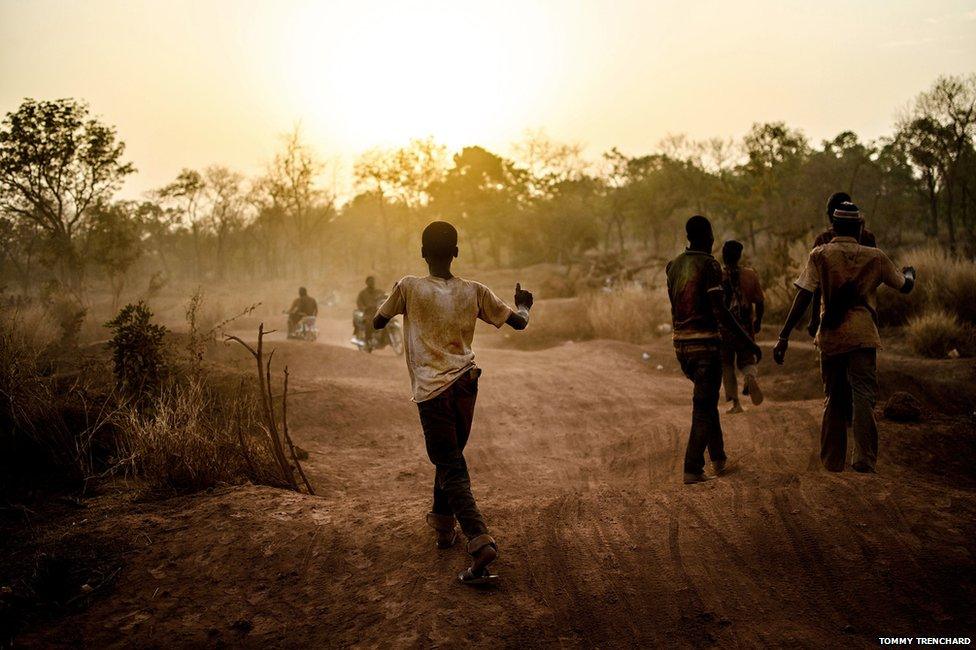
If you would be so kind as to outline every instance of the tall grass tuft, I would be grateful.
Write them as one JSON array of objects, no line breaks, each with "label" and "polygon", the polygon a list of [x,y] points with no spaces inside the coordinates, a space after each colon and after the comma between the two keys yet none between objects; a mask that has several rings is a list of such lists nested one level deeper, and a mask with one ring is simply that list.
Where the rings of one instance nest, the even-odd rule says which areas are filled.
[{"label": "tall grass tuft", "polygon": [[897,258],[898,265],[913,265],[917,271],[917,283],[912,293],[908,294],[887,290],[878,291],[879,315],[883,324],[902,325],[914,317],[920,316],[930,311],[954,314],[964,323],[976,324],[976,261],[958,257],[941,248],[930,246],[907,252]]},{"label": "tall grass tuft", "polygon": [[223,484],[237,484],[248,480],[254,483],[279,486],[283,485],[275,470],[274,462],[258,417],[258,405],[252,391],[246,390],[243,381],[235,395],[229,395],[197,378],[191,378],[187,382],[172,385],[162,392],[151,411],[133,407],[125,409],[120,415],[118,427],[122,434],[121,452],[126,455],[126,465],[132,474],[141,479],[153,490],[164,493],[181,493],[197,491]]},{"label": "tall grass tuft", "polygon": [[911,319],[908,324],[906,333],[908,342],[914,351],[923,356],[935,358],[945,358],[954,350],[962,356],[973,356],[976,352],[976,329],[968,323],[961,322],[957,315],[943,310],[934,310]]},{"label": "tall grass tuft", "polygon": [[669,303],[666,295],[661,291],[651,291],[636,285],[629,285],[609,291],[601,291],[588,294],[583,298],[586,313],[593,337],[600,338],[613,339],[637,343],[647,340],[657,329],[660,324],[670,322]]},{"label": "tall grass tuft", "polygon": [[7,492],[43,479],[53,483],[79,486],[93,473],[96,463],[95,455],[111,444],[111,407],[104,402],[104,387],[85,368],[61,367],[56,356],[63,338],[58,325],[47,312],[37,307],[21,306],[0,309],[0,492]]}]

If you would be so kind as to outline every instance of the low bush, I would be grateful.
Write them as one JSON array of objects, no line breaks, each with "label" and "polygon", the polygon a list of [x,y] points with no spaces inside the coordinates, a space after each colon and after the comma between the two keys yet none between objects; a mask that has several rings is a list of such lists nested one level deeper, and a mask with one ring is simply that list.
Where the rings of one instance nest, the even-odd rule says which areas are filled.
[{"label": "low bush", "polygon": [[128,304],[110,321],[104,325],[112,329],[113,335],[108,344],[113,356],[115,378],[119,386],[128,396],[144,401],[155,396],[160,388],[167,371],[164,352],[163,341],[167,331],[165,327],[152,322],[153,312],[142,302],[134,304]]},{"label": "low bush", "polygon": [[942,310],[933,310],[922,315],[914,317],[909,321],[906,332],[908,343],[915,352],[923,356],[935,358],[946,358],[954,349],[962,356],[972,356],[976,351],[976,328],[969,324],[962,322],[955,314]]}]

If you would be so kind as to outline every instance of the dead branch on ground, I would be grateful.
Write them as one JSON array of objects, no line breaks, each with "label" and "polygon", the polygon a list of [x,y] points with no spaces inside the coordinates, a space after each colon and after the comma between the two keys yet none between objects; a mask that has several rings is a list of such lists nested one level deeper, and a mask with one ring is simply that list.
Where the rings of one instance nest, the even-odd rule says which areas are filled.
[{"label": "dead branch on ground", "polygon": [[[258,330],[258,338],[256,348],[236,336],[228,335],[224,338],[228,341],[235,341],[245,348],[255,359],[262,412],[265,426],[270,438],[273,455],[288,486],[295,491],[300,491],[295,475],[296,468],[308,493],[315,494],[296,455],[287,427],[287,388],[288,372],[286,366],[282,403],[282,420],[280,428],[275,416],[274,407],[274,398],[271,385],[271,362],[275,352],[273,348],[265,362],[263,350],[263,337],[266,333],[262,322]],[[291,462],[286,458],[284,447],[287,443],[292,458]]]}]

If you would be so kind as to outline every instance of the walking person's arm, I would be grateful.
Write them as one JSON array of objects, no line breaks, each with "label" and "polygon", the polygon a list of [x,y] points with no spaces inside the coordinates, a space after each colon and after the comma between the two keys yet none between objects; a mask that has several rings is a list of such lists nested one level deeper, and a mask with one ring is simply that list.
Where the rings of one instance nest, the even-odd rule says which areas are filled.
[{"label": "walking person's arm", "polygon": [[509,315],[505,322],[511,327],[516,330],[523,330],[527,327],[529,320],[529,312],[533,304],[533,295],[528,291],[522,289],[520,283],[517,283],[515,288],[514,301],[517,309]]},{"label": "walking person's arm", "polygon": [[723,291],[719,290],[709,290],[708,294],[713,312],[721,325],[731,332],[734,336],[740,340],[743,346],[751,351],[756,356],[757,362],[762,358],[762,352],[759,347],[746,332],[742,326],[735,318],[725,304]]},{"label": "walking person's arm", "polygon": [[406,305],[402,286],[403,280],[396,283],[388,298],[377,308],[372,320],[372,325],[375,330],[382,330],[396,315],[405,313]]},{"label": "walking person's arm", "polygon": [[813,299],[814,293],[806,289],[799,288],[780,334],[779,339],[774,348],[773,357],[776,363],[780,365],[784,363],[785,357],[788,347],[790,334],[803,317],[806,311]]}]

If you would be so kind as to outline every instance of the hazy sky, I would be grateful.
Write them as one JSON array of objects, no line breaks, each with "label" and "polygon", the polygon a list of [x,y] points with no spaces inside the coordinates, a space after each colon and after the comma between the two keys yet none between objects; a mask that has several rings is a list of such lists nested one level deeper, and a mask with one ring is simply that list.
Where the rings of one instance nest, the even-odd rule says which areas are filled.
[{"label": "hazy sky", "polygon": [[198,0],[136,1],[0,0],[0,112],[13,111],[22,98],[86,98],[95,113],[117,126],[140,173],[125,187],[127,196],[167,182],[182,168],[224,163],[250,173],[259,172],[279,144],[278,136],[300,121],[307,138],[323,158],[335,160],[344,179],[357,153],[370,146],[403,144],[411,137],[430,135],[453,147],[476,143],[505,152],[528,129],[544,128],[552,138],[583,143],[592,156],[613,145],[628,153],[648,152],[668,132],[695,136],[740,136],[754,121],[785,120],[816,141],[850,128],[868,138],[889,132],[896,112],[941,74],[976,72],[976,0],[738,0],[664,0],[423,2]]}]

